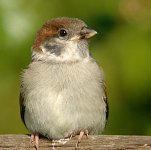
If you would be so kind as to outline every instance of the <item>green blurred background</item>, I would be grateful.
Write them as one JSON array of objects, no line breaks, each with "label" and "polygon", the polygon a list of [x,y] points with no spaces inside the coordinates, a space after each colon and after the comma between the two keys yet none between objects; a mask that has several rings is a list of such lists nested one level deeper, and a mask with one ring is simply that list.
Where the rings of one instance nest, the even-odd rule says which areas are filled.
[{"label": "green blurred background", "polygon": [[20,72],[30,63],[30,49],[36,33],[45,21],[51,18],[61,16],[66,16],[77,17],[83,20],[91,27],[97,30],[99,34],[91,40],[90,45],[91,52],[99,64],[101,64],[106,75],[106,81],[108,93],[110,111],[108,123],[104,134],[136,134],[151,135],[151,1],[149,0],[78,0],[34,0],[30,1],[26,0],[0,0],[0,63],[0,133],[28,133],[20,119],[19,110],[19,104],[18,100],[20,81]]}]

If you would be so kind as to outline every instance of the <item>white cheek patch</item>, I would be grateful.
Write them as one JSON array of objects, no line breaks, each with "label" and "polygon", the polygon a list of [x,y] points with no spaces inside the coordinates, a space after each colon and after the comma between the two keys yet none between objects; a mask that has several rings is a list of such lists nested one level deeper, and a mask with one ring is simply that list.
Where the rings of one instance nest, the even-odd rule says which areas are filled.
[{"label": "white cheek patch", "polygon": [[[34,59],[32,60],[38,59],[36,60],[40,60],[51,61],[49,60],[61,62],[68,61],[79,61],[85,58],[81,55],[81,49],[79,49],[78,45],[78,41],[69,41],[61,40],[57,39],[56,42],[59,43],[56,49],[52,50],[48,50],[44,45],[41,45],[40,47],[42,51],[42,53],[40,53],[33,51],[32,55]],[[87,58],[89,56],[88,51],[89,50],[84,48],[87,54]]]},{"label": "white cheek patch", "polygon": [[54,53],[50,53],[44,46],[41,46],[41,48],[43,52],[43,54],[49,58],[50,59],[61,61],[76,60],[74,59],[79,60],[80,58],[80,60],[82,59],[78,52],[77,42],[71,41],[62,41],[66,43],[61,43],[59,44],[64,44],[64,48],[63,46],[60,53],[60,55],[56,55],[54,51]]}]

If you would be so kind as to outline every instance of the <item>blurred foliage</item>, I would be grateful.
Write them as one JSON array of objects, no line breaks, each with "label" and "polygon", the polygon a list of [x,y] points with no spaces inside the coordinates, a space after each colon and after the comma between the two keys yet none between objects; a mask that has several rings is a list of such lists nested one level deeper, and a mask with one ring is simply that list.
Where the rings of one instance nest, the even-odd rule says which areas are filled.
[{"label": "blurred foliage", "polygon": [[108,92],[110,110],[108,123],[104,134],[143,134],[147,135],[151,134],[151,59],[150,61],[151,53],[151,0],[104,0],[100,1],[96,0],[91,1],[81,0],[72,1],[68,0],[60,1],[62,0],[37,0],[30,1],[20,0],[0,0],[0,42],[1,46],[0,55],[0,133],[27,133],[27,131],[22,123],[20,119],[18,98],[20,82],[20,72],[30,63],[30,48],[34,39],[35,34],[45,21],[51,18],[61,16],[66,16],[77,17],[83,20],[91,27],[97,30],[99,34],[91,40],[90,48],[93,55],[99,64],[101,64],[106,75],[106,80]]}]

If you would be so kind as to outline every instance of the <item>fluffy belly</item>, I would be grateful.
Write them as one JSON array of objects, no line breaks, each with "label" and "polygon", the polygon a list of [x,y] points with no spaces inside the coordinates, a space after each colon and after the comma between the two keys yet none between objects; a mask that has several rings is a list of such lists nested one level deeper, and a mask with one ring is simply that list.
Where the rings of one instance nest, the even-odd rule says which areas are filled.
[{"label": "fluffy belly", "polygon": [[[90,103],[87,96],[83,96],[83,95],[79,93],[79,96],[73,95],[72,95],[66,91],[65,91],[57,95],[58,94],[47,92],[50,94],[42,94],[36,97],[31,94],[29,94],[29,100],[27,100],[25,112],[25,122],[28,129],[33,133],[39,133],[49,138],[50,139],[59,139],[67,137],[74,133],[76,133],[82,130],[88,130],[90,134],[98,134],[98,133],[102,127],[103,130],[105,123],[105,112],[103,107],[99,107],[101,106],[100,101],[100,99],[96,100],[96,99]],[[37,92],[40,93],[47,93],[45,89],[45,92]]]}]

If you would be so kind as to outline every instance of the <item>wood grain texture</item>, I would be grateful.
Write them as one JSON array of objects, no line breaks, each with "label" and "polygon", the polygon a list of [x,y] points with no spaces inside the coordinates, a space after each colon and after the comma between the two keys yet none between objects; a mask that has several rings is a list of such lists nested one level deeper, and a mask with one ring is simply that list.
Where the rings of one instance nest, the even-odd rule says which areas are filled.
[{"label": "wood grain texture", "polygon": [[[83,138],[77,149],[75,149],[75,146],[77,141],[77,137],[74,137],[70,140],[64,145],[62,147],[62,145],[58,143],[52,144],[52,142],[44,138],[40,138],[40,145],[39,150],[151,150],[151,136],[132,136],[112,135],[99,135],[97,136],[93,136],[83,137]],[[30,137],[29,135],[17,135],[13,134],[15,135],[0,135],[0,150],[35,150],[34,143],[30,145],[29,143]]]}]

